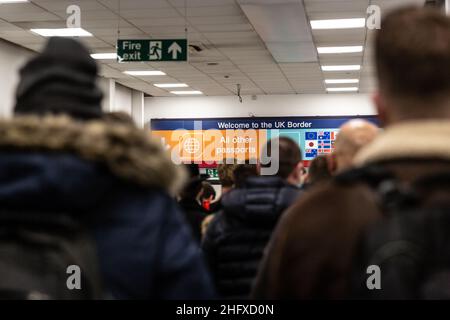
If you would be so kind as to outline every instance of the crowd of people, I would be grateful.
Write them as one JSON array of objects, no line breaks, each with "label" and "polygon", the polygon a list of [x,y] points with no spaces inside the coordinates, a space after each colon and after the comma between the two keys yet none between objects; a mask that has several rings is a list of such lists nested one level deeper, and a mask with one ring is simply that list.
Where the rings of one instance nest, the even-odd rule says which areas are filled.
[{"label": "crowd of people", "polygon": [[[13,118],[0,120],[0,298],[127,299],[405,299],[450,298],[450,232],[450,35],[450,17],[431,9],[403,8],[386,15],[375,37],[375,61],[379,88],[373,98],[383,130],[364,120],[352,120],[341,126],[333,154],[317,157],[306,170],[303,165],[301,146],[286,136],[267,141],[264,152],[277,144],[279,169],[275,175],[261,175],[262,168],[271,164],[239,164],[226,160],[218,168],[220,195],[195,165],[175,166],[161,146],[123,114],[104,114],[101,109],[102,94],[97,84],[97,65],[82,44],[72,39],[51,38],[45,49],[21,69]],[[66,290],[66,267],[80,266],[82,290]]]}]

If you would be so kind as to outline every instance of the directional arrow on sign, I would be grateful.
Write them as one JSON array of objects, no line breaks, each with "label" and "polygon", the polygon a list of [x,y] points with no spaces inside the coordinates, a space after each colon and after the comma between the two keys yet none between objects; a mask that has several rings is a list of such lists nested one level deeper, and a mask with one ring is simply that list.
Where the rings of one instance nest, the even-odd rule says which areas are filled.
[{"label": "directional arrow on sign", "polygon": [[182,52],[182,48],[179,46],[177,42],[173,42],[171,46],[168,48],[168,52],[169,54],[172,53],[172,57],[173,59],[177,59],[178,55],[178,53],[180,53]]}]

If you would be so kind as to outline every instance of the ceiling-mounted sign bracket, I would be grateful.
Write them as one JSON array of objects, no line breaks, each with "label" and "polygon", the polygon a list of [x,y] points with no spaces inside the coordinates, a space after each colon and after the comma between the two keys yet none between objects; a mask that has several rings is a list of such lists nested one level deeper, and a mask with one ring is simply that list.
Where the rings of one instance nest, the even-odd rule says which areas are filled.
[{"label": "ceiling-mounted sign bracket", "polygon": [[235,85],[237,86],[237,96],[239,100],[240,103],[244,102],[243,101],[241,94],[241,85],[239,84]]}]

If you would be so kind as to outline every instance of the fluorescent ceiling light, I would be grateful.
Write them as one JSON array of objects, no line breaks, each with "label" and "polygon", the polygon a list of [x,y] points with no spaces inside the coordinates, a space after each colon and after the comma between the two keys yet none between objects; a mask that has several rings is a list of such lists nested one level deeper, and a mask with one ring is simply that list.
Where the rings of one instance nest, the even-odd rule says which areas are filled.
[{"label": "fluorescent ceiling light", "polygon": [[327,88],[326,90],[329,92],[355,92],[359,90],[358,87],[343,87],[341,88]]},{"label": "fluorescent ceiling light", "polygon": [[322,66],[322,70],[325,71],[357,71],[361,69],[361,66],[359,65],[332,65],[328,66]]},{"label": "fluorescent ceiling light", "polygon": [[353,18],[351,19],[340,19],[318,20],[312,20],[311,22],[311,26],[313,30],[324,29],[340,29],[357,28],[361,28],[365,27],[366,23],[366,22],[365,18]]},{"label": "fluorescent ceiling light", "polygon": [[188,87],[188,85],[183,83],[166,83],[162,84],[155,84],[153,85],[159,88],[173,88]]},{"label": "fluorescent ceiling light", "polygon": [[170,93],[178,95],[199,95],[204,94],[200,91],[170,91]]},{"label": "fluorescent ceiling light", "polygon": [[94,53],[96,54],[91,54],[91,56],[93,59],[100,60],[117,60],[117,54],[115,53]]},{"label": "fluorescent ceiling light", "polygon": [[0,4],[5,4],[20,3],[25,3],[30,1],[28,0],[0,0]]},{"label": "fluorescent ceiling light", "polygon": [[164,72],[160,71],[125,71],[124,73],[128,75],[137,76],[155,76],[166,75]]},{"label": "fluorescent ceiling light", "polygon": [[63,28],[61,29],[31,29],[32,32],[40,35],[46,37],[92,37],[93,35],[87,31],[81,28]]},{"label": "fluorescent ceiling light", "polygon": [[338,47],[318,47],[317,50],[319,54],[330,54],[349,53],[355,53],[362,52],[363,50],[363,46],[342,46]]},{"label": "fluorescent ceiling light", "polygon": [[327,84],[350,84],[359,83],[359,79],[326,79],[325,82]]}]

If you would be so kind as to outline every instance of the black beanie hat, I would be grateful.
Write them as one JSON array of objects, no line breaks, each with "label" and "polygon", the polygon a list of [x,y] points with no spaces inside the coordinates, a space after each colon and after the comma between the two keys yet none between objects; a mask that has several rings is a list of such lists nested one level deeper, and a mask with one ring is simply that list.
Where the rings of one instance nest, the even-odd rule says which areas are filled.
[{"label": "black beanie hat", "polygon": [[67,114],[78,119],[87,119],[98,118],[102,116],[101,103],[103,95],[96,83],[97,77],[97,64],[91,57],[87,49],[78,41],[68,38],[55,37],[49,40],[44,51],[26,64],[20,71],[20,80],[16,94],[16,105],[14,111],[18,114],[35,114],[42,115],[50,113],[57,114]]}]

